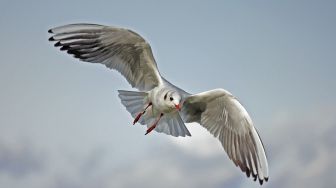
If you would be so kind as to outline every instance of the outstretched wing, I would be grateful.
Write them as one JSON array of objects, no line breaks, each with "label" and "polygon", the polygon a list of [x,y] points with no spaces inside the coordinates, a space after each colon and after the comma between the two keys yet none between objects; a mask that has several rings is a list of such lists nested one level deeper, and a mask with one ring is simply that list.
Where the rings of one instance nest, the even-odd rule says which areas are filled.
[{"label": "outstretched wing", "polygon": [[198,122],[212,134],[218,138],[228,155],[235,165],[240,167],[242,171],[247,173],[248,178],[251,173],[255,180],[259,179],[260,184],[268,180],[268,165],[263,145],[257,132],[253,125],[252,121],[247,112],[237,99],[228,92],[222,89],[216,89],[187,97],[183,105],[181,114],[184,121],[187,122]]},{"label": "outstretched wing", "polygon": [[55,46],[61,46],[60,50],[63,50],[70,54],[74,54],[74,57],[86,62],[97,63],[103,64],[107,67],[119,71],[127,80],[132,86],[142,91],[147,91],[157,86],[162,82],[161,77],[159,72],[149,44],[138,34],[130,30],[119,28],[93,24],[70,24],[51,29],[47,32],[55,34],[48,39],[51,41],[56,41]]}]

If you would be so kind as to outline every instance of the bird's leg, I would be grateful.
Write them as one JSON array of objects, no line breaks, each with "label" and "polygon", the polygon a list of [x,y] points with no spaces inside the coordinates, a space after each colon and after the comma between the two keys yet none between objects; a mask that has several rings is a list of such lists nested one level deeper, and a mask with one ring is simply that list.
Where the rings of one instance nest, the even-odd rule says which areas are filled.
[{"label": "bird's leg", "polygon": [[163,113],[161,113],[159,117],[152,126],[148,128],[145,134],[146,135],[152,131],[154,128],[155,130],[155,128],[163,115]]},{"label": "bird's leg", "polygon": [[151,106],[152,105],[151,101],[146,107],[143,112],[139,112],[135,119],[134,118],[133,125],[138,122],[138,121],[142,115],[146,112],[147,108]]}]

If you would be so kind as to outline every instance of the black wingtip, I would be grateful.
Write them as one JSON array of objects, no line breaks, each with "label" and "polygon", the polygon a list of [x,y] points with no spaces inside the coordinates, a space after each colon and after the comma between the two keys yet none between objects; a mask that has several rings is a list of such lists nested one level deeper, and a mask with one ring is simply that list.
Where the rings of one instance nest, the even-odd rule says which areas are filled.
[{"label": "black wingtip", "polygon": [[56,40],[52,37],[51,37],[47,40],[51,41],[55,41]]},{"label": "black wingtip", "polygon": [[261,185],[263,184],[263,180],[259,179],[260,186]]},{"label": "black wingtip", "polygon": [[266,177],[263,179],[267,182],[269,178],[270,177]]},{"label": "black wingtip", "polygon": [[73,54],[74,59],[75,58],[82,59],[82,57],[78,54]]},{"label": "black wingtip", "polygon": [[257,175],[253,175],[253,179],[254,177],[253,181],[256,181],[257,179]]},{"label": "black wingtip", "polygon": [[69,46],[63,46],[59,49],[63,51],[64,51],[69,49]]},{"label": "black wingtip", "polygon": [[60,42],[58,42],[53,45],[56,47],[62,46]]},{"label": "black wingtip", "polygon": [[53,33],[52,29],[50,29],[49,28],[48,33]]},{"label": "black wingtip", "polygon": [[250,175],[250,172],[247,168],[246,173],[246,175],[249,179]]}]

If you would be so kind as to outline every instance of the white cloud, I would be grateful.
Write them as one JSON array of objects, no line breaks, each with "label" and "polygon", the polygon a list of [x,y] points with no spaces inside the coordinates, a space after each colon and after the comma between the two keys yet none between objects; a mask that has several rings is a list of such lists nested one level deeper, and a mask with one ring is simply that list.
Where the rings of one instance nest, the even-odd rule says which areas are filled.
[{"label": "white cloud", "polygon": [[176,146],[181,148],[181,149],[198,155],[203,157],[207,157],[221,155],[224,151],[221,144],[220,143],[217,138],[216,138],[212,135],[204,128],[200,125],[196,123],[189,123],[191,124],[187,124],[187,129],[188,128],[192,136],[190,137],[170,137],[170,139]]}]

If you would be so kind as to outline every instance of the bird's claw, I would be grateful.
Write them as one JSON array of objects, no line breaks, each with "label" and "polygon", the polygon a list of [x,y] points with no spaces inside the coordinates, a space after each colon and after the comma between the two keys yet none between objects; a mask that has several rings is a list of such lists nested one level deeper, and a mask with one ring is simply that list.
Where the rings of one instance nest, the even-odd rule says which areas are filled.
[{"label": "bird's claw", "polygon": [[156,124],[155,124],[153,125],[149,128],[147,130],[145,134],[146,135],[152,131],[154,128],[155,130]]},{"label": "bird's claw", "polygon": [[148,108],[149,107],[153,104],[150,102],[146,107],[143,112],[140,112],[136,117],[133,122],[133,125],[138,122],[141,116],[145,113]]},{"label": "bird's claw", "polygon": [[145,134],[146,135],[156,128],[156,127],[160,120],[163,115],[163,113],[161,113],[159,117],[152,126],[148,128]]},{"label": "bird's claw", "polygon": [[140,112],[136,117],[133,122],[133,125],[138,122],[140,118],[143,114],[143,112]]}]

